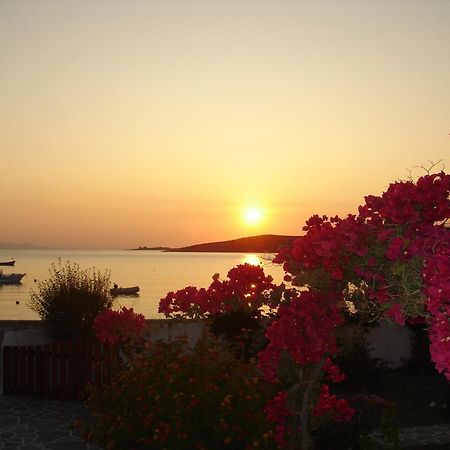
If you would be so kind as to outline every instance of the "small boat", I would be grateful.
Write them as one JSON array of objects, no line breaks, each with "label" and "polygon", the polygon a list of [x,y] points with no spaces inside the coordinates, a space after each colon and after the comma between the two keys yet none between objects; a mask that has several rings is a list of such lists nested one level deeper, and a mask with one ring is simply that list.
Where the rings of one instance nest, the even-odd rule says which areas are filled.
[{"label": "small boat", "polygon": [[0,266],[14,266],[15,264],[15,260],[12,260],[8,261],[0,262]]},{"label": "small boat", "polygon": [[134,295],[138,293],[140,289],[139,286],[135,286],[131,287],[115,287],[109,290],[112,296],[125,295]]},{"label": "small boat", "polygon": [[1,270],[0,272],[0,284],[19,284],[21,283],[21,279],[26,275],[25,273],[21,274],[14,273],[8,274],[4,274]]}]

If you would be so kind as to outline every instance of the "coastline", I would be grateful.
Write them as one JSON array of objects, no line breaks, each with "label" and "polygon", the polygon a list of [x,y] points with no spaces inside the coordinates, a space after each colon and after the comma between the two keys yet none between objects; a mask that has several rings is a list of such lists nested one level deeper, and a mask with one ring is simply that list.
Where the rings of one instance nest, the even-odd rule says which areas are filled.
[{"label": "coastline", "polygon": [[269,235],[261,235],[241,238],[225,241],[213,242],[197,244],[189,246],[176,248],[171,248],[163,251],[170,252],[187,252],[210,253],[258,253],[262,254],[273,253],[277,253],[281,247],[284,247],[289,245],[300,236],[295,236],[275,235],[271,234]]}]

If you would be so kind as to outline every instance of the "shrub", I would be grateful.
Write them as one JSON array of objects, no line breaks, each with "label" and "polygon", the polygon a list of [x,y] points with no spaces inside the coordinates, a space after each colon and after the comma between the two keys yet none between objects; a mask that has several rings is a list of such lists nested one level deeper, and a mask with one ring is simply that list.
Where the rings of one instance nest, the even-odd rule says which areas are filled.
[{"label": "shrub", "polygon": [[189,349],[185,341],[180,340],[171,343],[159,342],[148,345],[147,349],[133,357],[113,378],[110,385],[93,388],[87,402],[93,413],[93,421],[88,432],[89,439],[110,450],[145,449],[189,450],[194,449],[216,450],[225,449],[275,449],[270,428],[263,413],[264,405],[273,393],[272,387],[264,383],[259,377],[254,363],[236,359],[233,352],[215,340],[200,341],[193,349]]},{"label": "shrub", "polygon": [[351,422],[328,422],[313,432],[314,437],[315,449],[320,450],[329,450],[327,449],[340,450],[357,449],[364,450],[374,450],[380,447],[379,441],[383,442],[383,448],[389,448],[393,449],[398,448],[399,438],[399,424],[395,404],[373,394],[367,395],[359,394],[352,397],[351,404],[355,409],[355,414]]},{"label": "shrub", "polygon": [[380,358],[375,358],[370,355],[371,348],[366,338],[366,334],[369,329],[368,327],[358,327],[350,326],[346,329],[343,327],[339,342],[341,349],[334,359],[335,362],[345,374],[345,378],[338,387],[338,391],[352,395],[361,392],[373,392],[374,388],[382,383],[387,369],[387,364]]},{"label": "shrub", "polygon": [[433,375],[437,373],[434,365],[431,360],[430,349],[429,351],[430,342],[428,334],[424,324],[414,324],[407,327],[412,331],[412,345],[410,357],[405,362],[404,360],[403,370],[410,374]]},{"label": "shrub", "polygon": [[78,264],[67,262],[63,264],[60,259],[56,266],[53,262],[49,270],[50,278],[38,283],[37,290],[31,292],[28,306],[33,310],[38,313],[45,325],[50,336],[58,340],[63,340],[93,335],[93,324],[97,315],[104,310],[111,308],[113,301],[109,291],[110,283],[110,272],[101,272],[94,269],[82,269]]}]

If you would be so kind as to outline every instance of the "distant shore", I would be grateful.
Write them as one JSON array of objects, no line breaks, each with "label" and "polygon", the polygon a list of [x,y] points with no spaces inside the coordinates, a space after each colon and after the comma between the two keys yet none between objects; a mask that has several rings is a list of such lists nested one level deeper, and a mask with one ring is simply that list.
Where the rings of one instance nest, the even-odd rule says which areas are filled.
[{"label": "distant shore", "polygon": [[141,246],[131,250],[156,250],[168,252],[206,252],[229,253],[276,253],[282,247],[290,245],[299,236],[269,235],[260,235],[258,236],[246,237],[232,240],[199,244],[183,247],[176,248],[162,247],[153,247]]},{"label": "distant shore", "polygon": [[170,250],[170,247],[153,247],[141,246],[137,248],[133,248],[129,250],[144,250],[161,251],[166,251]]}]

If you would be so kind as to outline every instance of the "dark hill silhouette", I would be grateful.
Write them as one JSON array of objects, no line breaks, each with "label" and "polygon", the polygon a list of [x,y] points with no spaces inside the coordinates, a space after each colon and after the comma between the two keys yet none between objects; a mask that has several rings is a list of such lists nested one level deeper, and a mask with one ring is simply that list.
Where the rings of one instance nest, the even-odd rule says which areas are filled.
[{"label": "dark hill silhouette", "polygon": [[291,244],[291,242],[299,236],[266,235],[261,235],[257,236],[247,237],[226,241],[198,244],[190,246],[178,248],[172,248],[165,251],[170,252],[213,252],[246,253],[273,253],[277,252],[279,248]]}]

